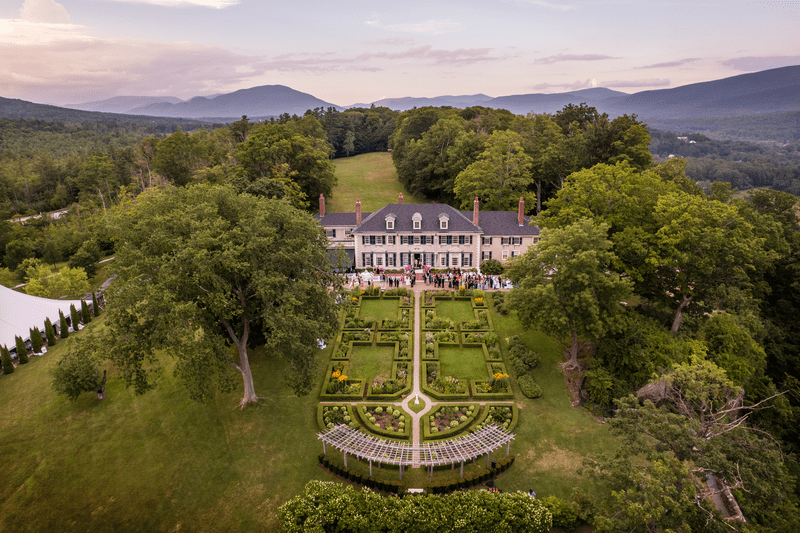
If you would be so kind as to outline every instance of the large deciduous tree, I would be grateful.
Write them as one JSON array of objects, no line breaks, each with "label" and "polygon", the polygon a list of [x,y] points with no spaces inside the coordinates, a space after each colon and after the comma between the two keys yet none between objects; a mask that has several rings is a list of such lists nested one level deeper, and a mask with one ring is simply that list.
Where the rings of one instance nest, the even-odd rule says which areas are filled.
[{"label": "large deciduous tree", "polygon": [[579,337],[596,340],[606,332],[615,330],[621,317],[621,301],[631,294],[631,282],[611,270],[616,258],[611,250],[612,244],[607,237],[608,226],[603,223],[596,225],[589,219],[584,219],[560,229],[544,229],[538,246],[531,249],[512,264],[508,276],[520,285],[510,293],[510,306],[517,310],[523,324],[540,328],[548,334],[570,338],[568,367],[578,367]]},{"label": "large deciduous tree", "polygon": [[[329,197],[337,182],[333,165],[329,159],[332,148],[326,141],[297,132],[282,124],[266,124],[253,127],[247,139],[236,147],[234,155],[237,162],[236,179],[237,188],[241,191],[246,190],[249,185],[261,183],[261,188],[271,191],[282,188],[287,192],[283,195],[291,197],[296,201],[308,201],[313,210],[317,210],[320,194]],[[260,188],[252,193],[270,197],[281,197],[281,194],[259,193]],[[306,117],[315,121],[314,117]]]},{"label": "large deciduous tree", "polygon": [[[115,258],[121,275],[108,299],[108,322],[112,344],[111,356],[125,378],[140,394],[153,386],[151,373],[158,368],[155,352],[162,349],[177,359],[176,372],[185,383],[192,398],[202,400],[209,398],[216,384],[224,390],[233,387],[235,371],[241,374],[244,390],[241,406],[257,401],[247,348],[256,336],[264,341],[269,355],[287,357],[290,363],[289,383],[298,394],[307,393],[312,383],[313,361],[318,339],[331,336],[338,324],[334,299],[341,285],[333,272],[324,234],[312,218],[283,201],[237,194],[232,187],[196,186],[187,188],[151,189],[123,208],[114,221],[118,242]],[[236,357],[227,347],[235,345]],[[247,142],[259,136],[253,132]]]},{"label": "large deciduous tree", "polygon": [[485,150],[479,155],[477,160],[456,176],[454,191],[457,199],[461,201],[461,209],[468,209],[472,204],[474,198],[478,197],[484,209],[497,211],[512,210],[517,206],[517,197],[525,197],[528,205],[534,205],[535,195],[527,190],[533,182],[531,173],[532,159],[525,152],[520,134],[510,131],[495,131],[488,139]]}]

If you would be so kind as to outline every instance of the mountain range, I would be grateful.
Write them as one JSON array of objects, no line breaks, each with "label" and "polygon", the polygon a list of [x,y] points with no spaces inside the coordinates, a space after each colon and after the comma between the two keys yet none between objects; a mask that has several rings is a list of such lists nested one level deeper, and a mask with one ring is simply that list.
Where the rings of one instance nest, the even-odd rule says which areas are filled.
[{"label": "mountain range", "polygon": [[[484,94],[425,97],[388,98],[365,104],[337,105],[282,85],[265,85],[223,94],[195,97],[187,101],[172,97],[124,96],[61,107],[48,106],[0,97],[0,117],[66,120],[69,113],[77,113],[73,120],[111,120],[136,121],[135,116],[217,122],[236,120],[244,114],[254,119],[280,116],[284,113],[302,115],[307,110],[317,108],[335,108],[341,111],[354,107],[384,106],[400,111],[423,106],[450,106],[460,108],[475,106],[506,109],[515,114],[540,113],[555,113],[567,105],[585,103],[613,117],[625,114],[636,114],[639,119],[653,127],[675,131],[703,131],[703,124],[718,124],[733,117],[745,117],[736,121],[738,128],[777,126],[781,128],[780,138],[789,140],[800,139],[800,65],[745,74],[707,82],[696,83],[668,89],[650,90],[629,94],[605,88],[593,88],[553,94],[536,93],[491,97]],[[101,118],[87,118],[86,112],[102,112]]]}]

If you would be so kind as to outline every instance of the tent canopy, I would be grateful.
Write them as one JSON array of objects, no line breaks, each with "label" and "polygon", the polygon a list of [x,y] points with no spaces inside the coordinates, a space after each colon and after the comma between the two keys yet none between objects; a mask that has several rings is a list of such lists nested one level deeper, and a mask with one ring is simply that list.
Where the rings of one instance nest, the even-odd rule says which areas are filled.
[{"label": "tent canopy", "polygon": [[59,309],[68,317],[70,310],[70,306],[74,305],[80,310],[81,300],[55,300],[37,297],[15,291],[5,286],[0,286],[0,345],[5,345],[10,349],[15,346],[15,336],[19,336],[24,340],[30,340],[30,328],[36,326],[43,332],[45,319],[49,318],[56,325],[59,319]]}]

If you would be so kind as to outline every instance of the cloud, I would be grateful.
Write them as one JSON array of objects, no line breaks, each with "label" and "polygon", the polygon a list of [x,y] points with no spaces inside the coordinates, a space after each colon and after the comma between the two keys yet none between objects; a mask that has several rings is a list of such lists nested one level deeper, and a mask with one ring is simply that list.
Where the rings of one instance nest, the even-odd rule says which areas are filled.
[{"label": "cloud", "polygon": [[569,90],[576,90],[600,86],[599,85],[596,79],[588,79],[584,81],[576,81],[571,83],[567,82],[563,83],[540,83],[529,87],[533,90],[546,90],[554,88],[557,88]]},{"label": "cloud", "polygon": [[564,11],[573,9],[573,5],[564,5],[556,4],[542,0],[522,0],[523,3],[530,4],[552,9],[560,10]]},{"label": "cloud", "polygon": [[720,62],[723,66],[731,67],[736,70],[750,72],[795,65],[800,64],[800,54],[793,56],[778,56],[752,57],[741,57],[728,59]]},{"label": "cloud", "polygon": [[537,59],[533,62],[536,64],[550,64],[567,61],[594,61],[610,59],[618,59],[615,57],[597,54],[585,54],[581,55],[569,54],[556,54],[558,55]]},{"label": "cloud", "polygon": [[130,3],[144,3],[168,7],[204,7],[222,9],[239,4],[241,0],[113,0],[111,1]]},{"label": "cloud", "polygon": [[595,79],[588,79],[584,81],[579,80],[571,83],[567,82],[563,83],[540,83],[529,87],[533,90],[546,90],[556,88],[564,90],[576,90],[596,87],[615,88],[663,87],[670,85],[670,79],[652,79],[623,80],[599,81]]},{"label": "cloud", "polygon": [[634,67],[634,69],[642,69],[663,68],[674,67],[682,65],[700,60],[700,58],[688,58],[675,61],[659,63],[643,66],[638,67]]},{"label": "cloud", "polygon": [[30,22],[38,23],[61,24],[69,24],[71,21],[69,15],[64,7],[53,0],[25,0],[20,10],[20,19]]},{"label": "cloud", "polygon": [[648,79],[624,80],[615,80],[602,82],[602,87],[613,88],[630,88],[653,87],[665,87],[670,85],[670,79],[652,78]]},{"label": "cloud", "polygon": [[382,24],[380,21],[374,20],[372,21],[365,21],[367,25],[381,29],[390,31],[408,33],[430,33],[437,34],[450,33],[460,31],[461,27],[460,23],[447,20],[430,20],[418,23]]},{"label": "cloud", "polygon": [[413,39],[409,39],[397,37],[395,38],[390,38],[375,40],[371,40],[365,41],[366,44],[377,45],[400,46],[408,46],[414,43]]}]

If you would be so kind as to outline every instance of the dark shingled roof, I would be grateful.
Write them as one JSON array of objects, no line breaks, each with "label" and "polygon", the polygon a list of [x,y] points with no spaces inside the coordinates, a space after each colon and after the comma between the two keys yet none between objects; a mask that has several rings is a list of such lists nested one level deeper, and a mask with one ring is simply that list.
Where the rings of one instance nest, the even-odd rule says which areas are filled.
[{"label": "dark shingled roof", "polygon": [[[536,226],[528,225],[531,217],[525,217],[525,225],[519,227],[516,211],[480,211],[479,216],[480,228],[472,224],[473,211],[459,211],[447,204],[389,204],[372,213],[362,213],[362,224],[356,228],[356,213],[328,213],[322,218],[318,214],[313,217],[322,227],[341,226],[354,226],[353,233],[421,233],[426,232],[449,233],[458,233],[481,232],[485,235],[523,236],[539,235],[540,229]],[[390,214],[395,216],[395,230],[385,230],[385,217]],[[422,230],[413,230],[413,217],[418,212],[422,217]],[[443,212],[448,218],[448,230],[439,230],[439,217]]]},{"label": "dark shingled roof", "polygon": [[[350,213],[327,213],[323,218],[316,214],[312,217],[316,220],[324,227],[329,226],[356,226],[356,215],[355,211]],[[369,213],[362,213],[362,221],[371,214]]]},{"label": "dark shingled roof", "polygon": [[[471,213],[469,218],[447,204],[389,204],[368,215],[362,216],[362,224],[354,229],[353,233],[420,233],[427,232],[450,233],[481,232],[480,228],[472,224]],[[390,214],[396,215],[395,230],[385,230],[385,217]],[[439,230],[439,217],[443,212],[448,218],[448,230]],[[421,214],[422,220],[421,229],[413,230],[413,216],[417,213]]]},{"label": "dark shingled roof", "polygon": [[[539,227],[534,225],[529,225],[531,217],[524,217],[525,225],[519,226],[517,212],[507,211],[480,211],[479,216],[479,223],[484,235],[519,236],[524,236],[539,235],[540,231]],[[461,212],[466,216],[472,217],[472,211]]]}]

